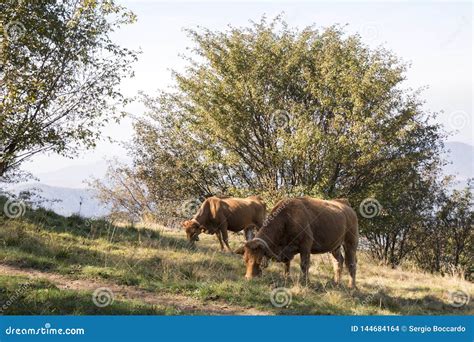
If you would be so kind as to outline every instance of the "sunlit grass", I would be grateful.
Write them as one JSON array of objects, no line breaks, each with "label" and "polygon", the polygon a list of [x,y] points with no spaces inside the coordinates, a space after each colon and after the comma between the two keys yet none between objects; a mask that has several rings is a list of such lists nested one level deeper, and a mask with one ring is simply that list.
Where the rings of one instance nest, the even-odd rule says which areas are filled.
[{"label": "sunlit grass", "polygon": [[[0,216],[0,263],[54,273],[77,279],[93,279],[126,286],[134,286],[152,293],[164,293],[185,295],[197,300],[222,302],[231,305],[250,307],[277,314],[437,314],[467,314],[472,312],[472,305],[455,308],[449,304],[448,292],[460,289],[472,295],[474,285],[458,278],[437,276],[411,269],[393,269],[377,264],[367,254],[359,253],[358,290],[347,289],[348,275],[345,269],[343,275],[343,284],[336,286],[333,282],[332,260],[330,255],[312,256],[311,281],[306,287],[300,283],[298,257],[293,264],[289,280],[283,277],[283,265],[272,262],[260,279],[248,282],[242,278],[245,271],[241,256],[219,252],[217,242],[213,236],[203,236],[196,249],[189,249],[182,232],[163,229],[154,229],[123,227],[115,227],[104,221],[87,221],[78,217],[65,218],[43,210],[35,212],[31,211],[23,218],[15,220]],[[16,302],[18,306],[12,306],[9,313],[41,313],[46,302],[55,310],[47,313],[70,314],[83,314],[106,313],[90,307],[90,293],[61,290],[39,280],[37,287],[26,290],[25,296]],[[142,305],[137,302],[119,301],[114,308],[116,313],[144,313],[177,314],[172,308],[159,308]],[[281,308],[273,306],[270,300],[271,291],[278,286],[287,288],[292,298],[291,303]],[[2,276],[0,288],[8,289],[0,292],[3,302],[22,282],[15,277]],[[242,236],[231,235],[232,246],[236,247],[243,242]]]}]

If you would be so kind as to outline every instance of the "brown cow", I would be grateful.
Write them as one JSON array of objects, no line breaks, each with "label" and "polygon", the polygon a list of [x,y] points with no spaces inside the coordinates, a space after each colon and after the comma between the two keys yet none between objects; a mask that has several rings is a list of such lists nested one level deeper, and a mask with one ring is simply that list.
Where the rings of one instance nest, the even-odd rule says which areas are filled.
[{"label": "brown cow", "polygon": [[290,263],[294,256],[299,253],[301,258],[301,268],[304,281],[308,281],[308,274],[310,263],[310,255],[329,252],[334,256],[335,282],[339,284],[344,258],[341,252],[341,245],[344,249],[345,262],[351,276],[350,287],[355,287],[356,267],[356,251],[358,243],[358,222],[357,215],[346,199],[324,200],[306,197],[281,200],[274,208],[254,239],[249,241],[235,253],[243,254],[246,265],[246,278],[250,279],[261,274],[261,265],[266,257],[285,263],[285,274],[289,275]]},{"label": "brown cow", "polygon": [[204,232],[210,234],[216,234],[222,250],[224,250],[224,243],[228,250],[231,251],[228,241],[228,231],[238,232],[243,230],[247,241],[253,237],[253,230],[261,227],[265,217],[266,207],[260,196],[252,196],[245,198],[234,198],[230,197],[226,198],[212,197],[206,199],[192,219],[183,222],[183,226],[186,232],[188,239],[192,245],[199,240],[199,234]]}]

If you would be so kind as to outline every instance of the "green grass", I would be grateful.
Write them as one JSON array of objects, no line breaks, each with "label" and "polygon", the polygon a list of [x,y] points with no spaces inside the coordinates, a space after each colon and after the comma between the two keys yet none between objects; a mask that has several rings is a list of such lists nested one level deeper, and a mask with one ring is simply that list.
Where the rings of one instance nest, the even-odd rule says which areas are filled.
[{"label": "green grass", "polygon": [[154,315],[175,314],[172,308],[152,306],[129,300],[114,300],[110,305],[103,307],[98,307],[95,305],[91,305],[92,299],[92,292],[82,291],[60,290],[52,283],[43,279],[39,279],[31,280],[25,277],[13,276],[6,276],[2,275],[0,278],[0,303],[2,303],[0,309],[4,315],[71,315],[80,314],[95,315],[99,314],[104,315],[131,315],[135,314],[150,315]]},{"label": "green grass", "polygon": [[[248,282],[243,279],[244,265],[241,256],[219,252],[216,237],[204,236],[193,251],[188,249],[184,234],[176,231],[114,226],[103,220],[90,221],[76,216],[66,218],[43,209],[34,210],[28,209],[21,219],[10,219],[0,214],[0,263],[22,268],[30,268],[52,274],[58,274],[75,279],[87,279],[137,287],[152,294],[180,294],[201,302],[222,303],[229,306],[250,307],[274,314],[422,314],[466,314],[472,312],[472,304],[457,308],[448,304],[447,292],[462,289],[473,295],[472,283],[452,277],[443,277],[401,268],[395,270],[378,265],[363,253],[359,253],[358,290],[352,292],[345,285],[335,286],[332,281],[332,261],[329,255],[312,256],[311,283],[307,286],[300,286],[298,262],[293,262],[291,279],[285,279],[282,274],[283,265],[273,263],[265,270],[263,278]],[[110,307],[98,308],[91,304],[91,292],[59,289],[54,284],[41,279],[35,279],[3,313],[9,314],[181,314],[173,306],[157,307],[119,297]],[[12,297],[26,280],[20,277],[0,276],[0,305]],[[286,287],[293,298],[291,303],[283,308],[272,306],[270,299],[271,290],[278,287]],[[234,247],[242,243],[242,236],[231,235],[231,240]],[[348,282],[348,274],[344,269],[343,282]]]}]

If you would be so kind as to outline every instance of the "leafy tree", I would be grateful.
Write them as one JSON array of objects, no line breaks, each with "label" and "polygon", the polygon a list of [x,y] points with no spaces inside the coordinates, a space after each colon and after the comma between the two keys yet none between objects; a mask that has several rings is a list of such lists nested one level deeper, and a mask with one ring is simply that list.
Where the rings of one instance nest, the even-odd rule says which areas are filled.
[{"label": "leafy tree", "polygon": [[97,191],[97,198],[103,203],[109,206],[114,219],[125,220],[133,223],[141,221],[146,215],[150,215],[156,211],[153,206],[153,202],[149,200],[149,193],[137,177],[136,172],[129,167],[116,160],[110,163],[106,175],[105,180],[93,179],[88,184]]},{"label": "leafy tree", "polygon": [[8,0],[1,3],[0,32],[1,66],[2,80],[0,86],[0,176],[3,181],[8,180],[23,161],[40,152],[51,151],[67,156],[73,156],[78,147],[93,147],[100,135],[100,129],[110,120],[118,120],[121,114],[115,109],[128,101],[121,94],[118,86],[122,78],[132,75],[131,64],[136,58],[136,53],[118,45],[111,40],[110,34],[121,25],[131,23],[135,20],[134,15],[111,0],[68,0],[14,1]]},{"label": "leafy tree", "polygon": [[433,213],[431,220],[427,220],[427,224],[417,237],[420,247],[416,250],[415,257],[419,264],[433,272],[452,273],[460,273],[472,277],[472,252],[473,248],[474,208],[473,204],[474,194],[472,191],[473,181],[470,180],[467,187],[462,190],[455,190],[450,193],[445,189],[440,187],[437,198],[437,209]]},{"label": "leafy tree", "polygon": [[[164,177],[156,180],[154,186],[148,187],[141,168],[134,168],[119,162],[116,160],[111,160],[104,179],[90,179],[89,186],[95,190],[97,199],[109,208],[110,211],[109,218],[115,221],[133,223],[160,223],[169,227],[179,225],[182,218],[188,218],[193,214],[200,202],[198,201],[183,202],[182,198],[178,199],[174,197],[170,198],[160,196],[169,191]],[[158,190],[158,184],[162,185],[165,191],[157,193],[149,189]]]},{"label": "leafy tree", "polygon": [[436,203],[440,188],[437,180],[438,170],[426,170],[422,174],[415,169],[406,169],[404,172],[387,179],[380,179],[379,188],[371,188],[372,193],[377,193],[377,202],[372,210],[364,207],[364,200],[358,209],[361,214],[360,223],[362,235],[368,239],[370,251],[374,257],[394,267],[407,257],[412,256],[414,252],[420,249],[420,239],[423,240],[422,233],[432,224],[433,214],[436,210]]},{"label": "leafy tree", "polygon": [[[262,192],[277,197],[286,194],[310,194],[328,197],[347,196],[358,201],[383,188],[381,180],[389,183],[437,164],[437,155],[441,147],[439,126],[427,123],[432,114],[423,112],[419,93],[402,89],[406,66],[385,49],[371,50],[362,43],[359,36],[347,36],[340,27],[334,26],[321,31],[310,27],[300,31],[289,29],[284,21],[278,18],[268,24],[264,19],[248,28],[232,28],[227,32],[188,31],[196,45],[193,58],[189,58],[189,65],[184,73],[175,73],[176,90],[145,101],[149,108],[148,121],[138,123],[134,147],[138,150],[137,163],[151,170],[157,164],[170,165],[177,183],[191,179],[192,185],[185,185],[186,191],[199,195],[205,195],[217,190],[229,193]],[[203,176],[202,170],[212,171]]]}]

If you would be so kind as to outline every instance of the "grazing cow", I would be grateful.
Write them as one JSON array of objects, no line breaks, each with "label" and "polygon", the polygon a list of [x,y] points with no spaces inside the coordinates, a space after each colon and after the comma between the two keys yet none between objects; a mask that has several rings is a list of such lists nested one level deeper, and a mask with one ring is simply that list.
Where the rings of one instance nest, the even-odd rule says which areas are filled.
[{"label": "grazing cow", "polygon": [[224,243],[228,250],[231,251],[228,241],[228,231],[238,232],[244,230],[246,240],[253,238],[253,229],[258,230],[262,225],[265,217],[266,205],[258,195],[245,198],[234,198],[230,197],[226,198],[212,197],[206,199],[192,219],[183,222],[183,226],[186,232],[188,239],[192,246],[199,238],[200,233],[216,234],[222,250],[224,250]]},{"label": "grazing cow", "polygon": [[[334,256],[335,283],[339,283],[344,259],[351,277],[349,287],[355,287],[356,267],[356,251],[358,243],[358,222],[357,215],[346,199],[324,200],[307,197],[302,197],[282,200],[275,206],[262,227],[254,239],[247,241],[245,245],[237,250],[236,253],[243,254],[246,265],[246,278],[250,279],[261,274],[261,265],[267,257],[274,260],[285,263],[285,274],[289,275],[290,263],[294,256],[299,253],[301,258],[301,268],[304,281],[308,281],[308,274],[310,263],[310,255],[329,252]],[[344,257],[341,252],[341,247],[344,247]]]}]

